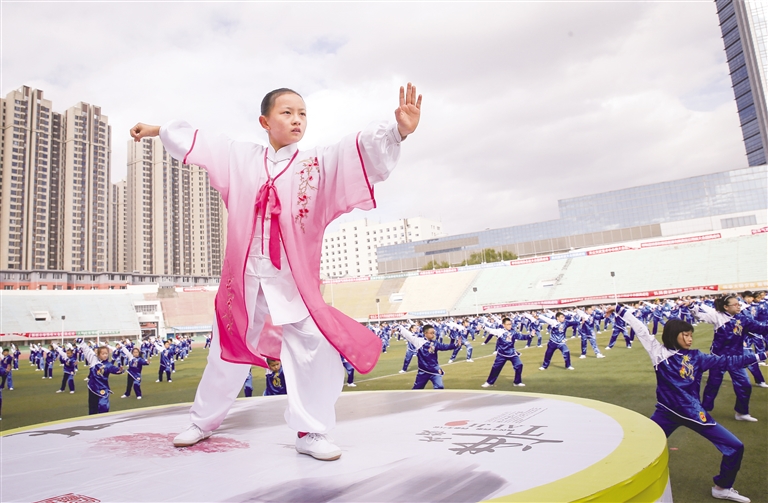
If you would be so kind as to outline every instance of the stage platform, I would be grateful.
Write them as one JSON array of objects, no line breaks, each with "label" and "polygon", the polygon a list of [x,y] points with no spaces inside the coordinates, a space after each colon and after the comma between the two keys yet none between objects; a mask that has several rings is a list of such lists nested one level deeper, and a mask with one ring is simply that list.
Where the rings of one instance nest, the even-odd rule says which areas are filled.
[{"label": "stage platform", "polygon": [[188,425],[188,405],[167,406],[78,418],[8,431],[2,437],[2,478],[0,502],[113,502],[346,502],[607,501],[671,501],[666,440],[660,428],[648,419],[627,409],[596,401],[552,395],[483,391],[423,391],[344,392],[337,403],[337,427],[330,435],[343,451],[340,460],[325,463],[295,452],[295,434],[286,427],[283,417],[287,397],[257,397],[238,400],[223,424],[212,437],[190,448],[173,448],[170,440]]}]

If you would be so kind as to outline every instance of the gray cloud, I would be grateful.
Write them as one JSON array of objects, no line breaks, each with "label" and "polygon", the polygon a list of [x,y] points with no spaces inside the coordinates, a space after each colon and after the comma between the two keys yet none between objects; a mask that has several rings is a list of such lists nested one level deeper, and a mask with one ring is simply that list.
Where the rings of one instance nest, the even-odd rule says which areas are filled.
[{"label": "gray cloud", "polygon": [[714,3],[571,3],[319,3],[231,3],[16,3],[3,5],[2,94],[25,84],[43,89],[58,111],[82,101],[102,106],[113,127],[113,180],[124,177],[127,131],[135,122],[161,123],[176,117],[244,139],[264,139],[257,122],[261,97],[270,89],[287,86],[299,90],[307,100],[311,119],[303,146],[332,142],[372,120],[393,118],[398,86],[411,79],[425,96],[421,128],[403,146],[401,164],[389,180],[376,188],[380,209],[341,218],[391,219],[417,215],[441,219],[450,234],[557,218],[557,199],[736,168],[746,164]]}]

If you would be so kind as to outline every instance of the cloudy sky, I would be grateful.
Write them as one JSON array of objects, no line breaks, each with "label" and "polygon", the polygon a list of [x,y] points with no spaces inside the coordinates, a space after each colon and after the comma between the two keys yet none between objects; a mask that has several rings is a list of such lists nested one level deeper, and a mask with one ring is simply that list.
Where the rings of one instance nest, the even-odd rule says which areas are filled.
[{"label": "cloudy sky", "polygon": [[389,180],[377,186],[378,210],[341,217],[347,220],[365,217],[378,221],[416,216],[440,219],[449,234],[556,219],[558,199],[743,167],[747,165],[713,0],[695,3],[600,2],[440,3],[2,3],[1,95],[23,85],[41,89],[59,112],[80,101],[101,106],[113,129],[112,180],[125,177],[127,131],[137,122],[161,124],[175,118],[243,140],[267,141],[258,124],[259,104],[265,92],[278,87],[292,87],[304,95],[309,111],[308,131],[301,145],[307,147],[334,142],[374,120],[393,119],[399,85],[411,80],[424,96],[420,129],[404,143],[400,163]]}]

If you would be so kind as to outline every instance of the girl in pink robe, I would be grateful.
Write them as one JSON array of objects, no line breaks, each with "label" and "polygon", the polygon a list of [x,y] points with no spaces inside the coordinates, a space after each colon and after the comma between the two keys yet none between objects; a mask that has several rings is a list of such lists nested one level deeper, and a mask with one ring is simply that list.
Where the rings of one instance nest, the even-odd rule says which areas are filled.
[{"label": "girl in pink robe", "polygon": [[335,402],[341,392],[345,371],[338,354],[342,355],[359,371],[366,374],[374,367],[380,353],[379,340],[364,327],[325,303],[320,293],[319,269],[323,235],[327,225],[339,216],[356,208],[369,209],[376,207],[373,184],[387,179],[399,158],[400,142],[419,125],[421,95],[417,100],[415,86],[408,85],[408,90],[400,89],[400,105],[395,112],[396,124],[374,123],[334,145],[299,151],[296,144],[303,136],[307,118],[303,98],[289,89],[280,89],[268,94],[262,103],[261,124],[269,135],[269,146],[237,141],[198,130],[181,121],[172,121],[161,127],[139,124],[130,131],[135,140],[158,134],[170,155],[186,163],[199,165],[208,171],[211,186],[219,191],[228,210],[227,245],[216,302],[216,320],[207,364],[191,412],[192,425],[173,440],[176,446],[189,446],[207,437],[220,425],[237,396],[252,364],[267,368],[265,357],[281,360],[287,376],[288,406],[285,415],[288,426],[299,432],[296,451],[324,460],[338,459],[342,452],[323,435],[335,426]]}]

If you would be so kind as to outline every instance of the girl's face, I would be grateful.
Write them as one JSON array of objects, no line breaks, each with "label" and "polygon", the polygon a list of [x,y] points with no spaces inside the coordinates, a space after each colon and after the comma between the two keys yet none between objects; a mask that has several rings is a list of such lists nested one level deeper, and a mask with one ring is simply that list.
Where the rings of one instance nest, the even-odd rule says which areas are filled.
[{"label": "girl's face", "polygon": [[741,312],[741,305],[736,297],[730,297],[724,305],[724,310],[729,314],[733,316]]},{"label": "girl's face", "polygon": [[99,360],[104,361],[106,361],[109,357],[109,349],[105,347],[102,347],[98,349],[97,357],[98,355]]},{"label": "girl's face", "polygon": [[678,334],[677,341],[678,346],[682,349],[688,350],[691,348],[693,340],[693,332],[690,331],[686,332],[681,332]]},{"label": "girl's face", "polygon": [[303,137],[306,129],[307,121],[306,107],[303,99],[298,95],[291,93],[287,93],[279,96],[275,99],[274,105],[268,115],[260,117],[260,123],[268,133],[272,146],[277,150],[285,146],[299,142]]}]

